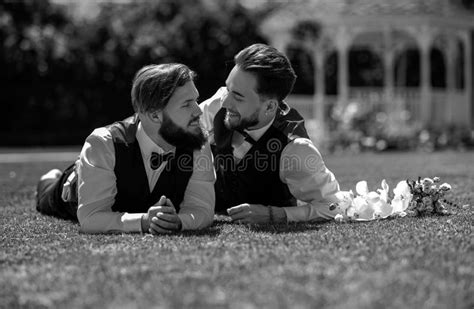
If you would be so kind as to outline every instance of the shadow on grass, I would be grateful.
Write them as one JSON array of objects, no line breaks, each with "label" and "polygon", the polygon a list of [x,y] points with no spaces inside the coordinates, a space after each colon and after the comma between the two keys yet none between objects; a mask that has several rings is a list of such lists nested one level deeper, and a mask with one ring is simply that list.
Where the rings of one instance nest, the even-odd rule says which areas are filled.
[{"label": "shadow on grass", "polygon": [[310,231],[316,231],[321,229],[322,225],[325,225],[326,222],[303,222],[299,223],[292,223],[284,224],[286,223],[276,224],[250,225],[249,227],[251,231],[256,232],[268,233],[277,234],[286,234]]},{"label": "shadow on grass", "polygon": [[[219,235],[226,226],[231,227],[235,227],[242,226],[247,227],[250,231],[260,233],[282,234],[286,234],[310,231],[316,231],[331,223],[331,221],[296,222],[273,224],[264,224],[256,225],[232,222],[231,217],[225,216],[215,215],[213,224],[207,228],[199,230],[188,230],[173,234],[174,235],[185,237],[215,237]],[[71,224],[71,226],[78,228],[78,234],[87,235],[93,235],[81,231],[79,221],[70,220],[43,214],[39,215],[55,219],[62,223]],[[118,235],[125,234],[122,232],[110,232],[106,233],[94,233],[94,235]]]},{"label": "shadow on grass", "polygon": [[[78,234],[87,235],[118,235],[127,234],[129,233],[119,231],[115,231],[99,233],[90,233],[84,232],[80,230],[80,226],[79,221],[68,218],[60,218],[56,216],[42,213],[38,213],[38,214],[47,218],[51,218],[56,220],[61,223],[70,224],[78,228]],[[220,229],[214,224],[209,227],[201,230],[188,230],[180,232],[169,234],[172,235],[177,235],[185,237],[206,236],[212,237],[220,234]]]},{"label": "shadow on grass", "polygon": [[279,234],[290,233],[303,232],[313,230],[319,230],[323,226],[331,222],[330,221],[324,220],[325,221],[302,222],[280,223],[278,224],[259,224],[261,225],[253,224],[244,224],[240,223],[232,222],[231,218],[227,216],[216,215],[212,226],[220,227],[227,226],[239,226],[243,225],[248,227],[251,231],[256,232]]},{"label": "shadow on grass", "polygon": [[179,235],[185,237],[199,237],[206,236],[213,237],[219,235],[221,231],[220,230],[217,226],[213,225],[212,226],[201,230],[196,230],[184,231],[178,234]]}]

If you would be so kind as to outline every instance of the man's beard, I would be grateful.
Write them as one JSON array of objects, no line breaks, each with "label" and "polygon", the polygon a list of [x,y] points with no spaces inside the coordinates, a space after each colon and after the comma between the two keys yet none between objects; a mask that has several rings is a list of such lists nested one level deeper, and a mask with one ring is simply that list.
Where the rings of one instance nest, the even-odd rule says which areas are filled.
[{"label": "man's beard", "polygon": [[[165,141],[177,148],[192,150],[200,150],[207,140],[207,132],[203,128],[201,124],[197,127],[198,131],[197,133],[192,133],[182,128],[175,124],[165,111],[163,114],[163,121],[158,133],[162,136]],[[194,118],[189,121],[188,125],[194,121],[199,120],[199,116]]]},{"label": "man's beard", "polygon": [[259,110],[257,110],[257,111],[248,117],[246,118],[241,118],[240,113],[239,115],[240,117],[238,122],[236,123],[232,123],[230,118],[228,116],[228,111],[226,111],[226,115],[224,121],[224,123],[227,129],[241,131],[257,125],[259,122],[258,118]]}]

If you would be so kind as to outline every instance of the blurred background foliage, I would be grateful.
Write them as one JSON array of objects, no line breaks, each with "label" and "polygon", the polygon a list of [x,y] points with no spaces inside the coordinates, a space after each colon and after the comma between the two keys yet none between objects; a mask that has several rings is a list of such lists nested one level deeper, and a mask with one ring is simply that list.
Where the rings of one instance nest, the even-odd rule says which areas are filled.
[{"label": "blurred background foliage", "polygon": [[[328,133],[326,137],[314,136],[314,140],[324,140],[322,148],[332,153],[347,152],[358,153],[364,151],[380,152],[385,151],[409,151],[418,150],[426,152],[449,149],[460,151],[465,151],[474,148],[474,133],[469,127],[454,125],[456,124],[441,127],[425,126],[418,122],[411,121],[409,112],[404,109],[395,109],[389,112],[379,109],[368,108],[367,104],[361,104],[361,102],[353,101],[343,108],[336,106],[328,111]],[[307,125],[311,126],[313,120],[309,120]]]},{"label": "blurred background foliage", "polygon": [[[136,71],[144,65],[152,63],[177,62],[185,63],[198,73],[197,87],[203,100],[209,97],[223,84],[232,64],[233,55],[250,44],[266,41],[258,32],[258,23],[278,5],[278,1],[250,0],[198,0],[114,1],[92,0],[85,1],[53,0],[6,0],[0,3],[0,84],[2,98],[0,132],[0,146],[81,145],[86,137],[93,129],[127,117],[133,113],[130,101],[131,82]],[[307,119],[307,126],[319,148],[330,151],[371,151],[420,149],[429,150],[449,148],[463,149],[474,147],[474,132],[468,128],[425,128],[410,122],[405,110],[389,113],[364,109],[362,102],[354,102],[343,109],[332,108],[327,111],[328,131],[322,130],[314,120]],[[293,93],[314,94],[314,68],[311,57],[295,44],[286,51],[298,75]],[[372,68],[377,61],[362,52],[349,53],[350,64],[355,64],[350,82],[351,86],[381,86],[382,74]],[[325,74],[326,94],[334,96],[337,92],[337,54],[333,53],[327,57]],[[295,40],[309,36],[315,40],[319,38],[320,26],[316,23],[303,23],[296,26],[293,35]],[[419,86],[419,79],[406,80],[406,86]],[[466,7],[472,8],[474,1],[466,0]],[[408,59],[417,59],[417,53],[410,53]],[[444,74],[434,74],[436,82]]]},{"label": "blurred background foliage", "polygon": [[237,1],[171,0],[127,2],[120,5],[108,2],[93,2],[93,18],[76,17],[69,6],[42,0],[5,2],[0,4],[0,68],[2,95],[2,121],[0,125],[0,145],[62,145],[82,144],[85,137],[95,128],[129,116],[133,112],[130,102],[130,88],[134,73],[142,66],[150,63],[179,62],[187,64],[198,73],[197,86],[203,99],[212,95],[216,89],[224,83],[235,53],[246,46],[256,42],[266,42],[257,32],[256,22],[267,10],[248,10]]}]

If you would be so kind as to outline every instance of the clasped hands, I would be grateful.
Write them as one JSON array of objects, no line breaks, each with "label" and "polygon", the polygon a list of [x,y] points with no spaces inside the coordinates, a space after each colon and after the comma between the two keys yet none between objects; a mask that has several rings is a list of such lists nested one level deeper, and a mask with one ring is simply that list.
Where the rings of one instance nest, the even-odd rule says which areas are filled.
[{"label": "clasped hands", "polygon": [[277,207],[272,207],[272,214],[273,218],[269,217],[271,213],[269,207],[259,204],[252,204],[244,203],[227,209],[227,212],[234,222],[250,224],[261,224],[274,222],[275,223],[282,222],[286,222],[286,214],[283,208]]},{"label": "clasped hands", "polygon": [[160,200],[154,205],[149,208],[147,213],[142,216],[141,225],[142,223],[142,231],[146,232],[146,231],[154,235],[165,234],[169,234],[178,231],[182,230],[182,223],[176,212],[175,208],[170,199],[166,198],[165,196],[161,196]]}]

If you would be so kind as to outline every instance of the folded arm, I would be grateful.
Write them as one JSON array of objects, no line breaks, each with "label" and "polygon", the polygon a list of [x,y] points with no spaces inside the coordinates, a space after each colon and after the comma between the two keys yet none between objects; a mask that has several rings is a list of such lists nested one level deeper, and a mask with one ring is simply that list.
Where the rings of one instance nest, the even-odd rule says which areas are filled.
[{"label": "folded arm", "polygon": [[104,128],[100,128],[95,130],[86,140],[81,152],[78,164],[78,209],[77,213],[82,232],[91,233],[124,232],[141,232],[141,218],[143,214],[139,213],[113,212],[112,207],[115,201],[115,197],[117,193],[116,182],[116,177],[114,172],[115,160],[115,151],[110,132]]},{"label": "folded arm", "polygon": [[181,220],[183,230],[200,229],[209,226],[213,221],[215,202],[214,183],[216,178],[211,151],[208,142],[201,151],[195,151],[193,159],[194,161],[194,168],[193,173],[190,179],[183,198],[178,215]]},{"label": "folded arm", "polygon": [[332,172],[327,169],[319,152],[309,139],[297,138],[286,146],[283,151],[280,160],[280,178],[283,183],[287,184],[291,194],[299,201],[299,206],[276,207],[274,206],[269,207],[258,204],[250,204],[246,203],[238,205],[227,210],[234,221],[256,224],[272,222],[324,220],[333,218],[337,213],[329,210],[329,205],[333,202],[338,202],[337,193],[339,190],[339,185]]},{"label": "folded arm", "polygon": [[332,219],[337,213],[329,210],[329,205],[334,202],[338,201],[337,194],[340,190],[339,185],[333,173],[326,167],[321,155],[317,149],[309,139],[301,138],[297,138],[286,146],[282,153],[280,161],[280,179],[287,184],[291,194],[302,204],[296,207],[283,207],[288,221],[304,221]]}]

